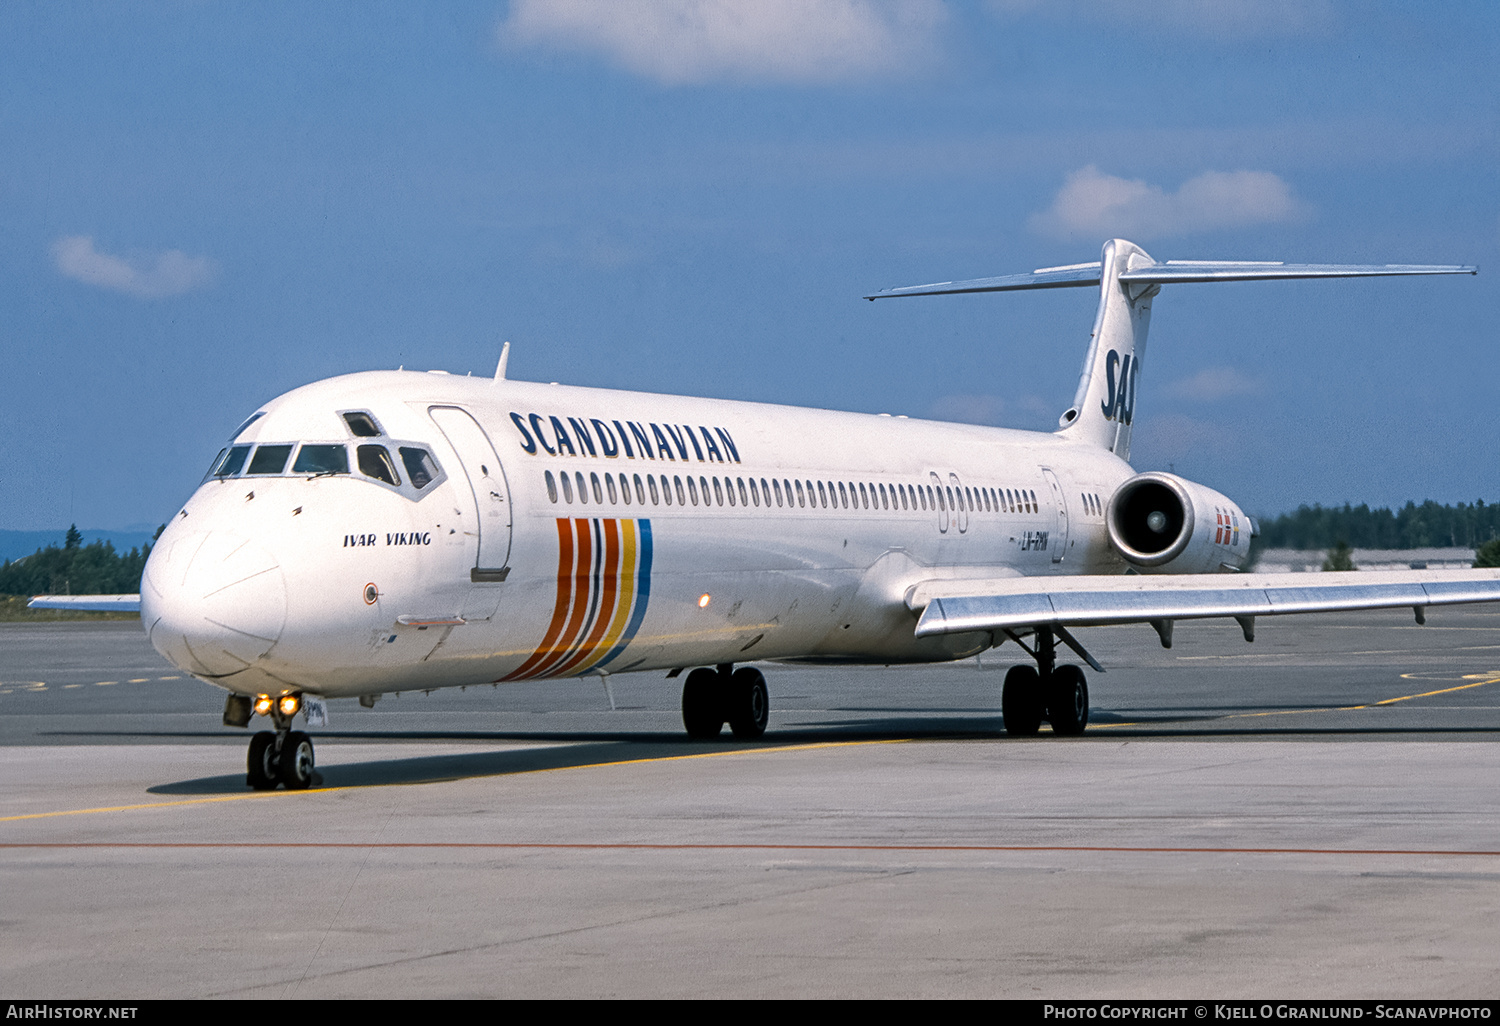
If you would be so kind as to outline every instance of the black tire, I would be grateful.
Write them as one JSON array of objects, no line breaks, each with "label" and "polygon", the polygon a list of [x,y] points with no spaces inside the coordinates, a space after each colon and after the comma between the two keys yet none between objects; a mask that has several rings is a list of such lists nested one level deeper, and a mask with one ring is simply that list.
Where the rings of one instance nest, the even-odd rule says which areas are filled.
[{"label": "black tire", "polygon": [[764,733],[768,722],[769,706],[768,694],[764,677],[760,671],[751,667],[744,667],[734,672],[730,682],[728,720],[734,737],[741,740],[759,739]]},{"label": "black tire", "polygon": [[1047,683],[1047,716],[1056,735],[1074,736],[1084,734],[1089,714],[1089,698],[1085,675],[1079,666],[1073,665],[1064,665],[1056,668]]},{"label": "black tire", "polygon": [[315,756],[311,739],[307,734],[297,731],[287,733],[278,762],[278,770],[281,781],[288,790],[298,790],[307,789],[313,781]]},{"label": "black tire", "polygon": [[1038,732],[1042,718],[1042,697],[1040,691],[1040,680],[1036,669],[1029,665],[1016,665],[1006,673],[1002,693],[1002,712],[1006,732],[1012,736],[1033,736]]},{"label": "black tire", "polygon": [[716,671],[708,668],[698,668],[689,673],[683,687],[682,711],[684,725],[689,736],[696,739],[710,739],[719,736],[725,720],[723,694],[723,683]]},{"label": "black tire", "polygon": [[247,771],[247,785],[256,790],[261,791],[273,790],[278,786],[279,780],[275,755],[275,734],[270,731],[260,731],[253,736],[249,746]]}]

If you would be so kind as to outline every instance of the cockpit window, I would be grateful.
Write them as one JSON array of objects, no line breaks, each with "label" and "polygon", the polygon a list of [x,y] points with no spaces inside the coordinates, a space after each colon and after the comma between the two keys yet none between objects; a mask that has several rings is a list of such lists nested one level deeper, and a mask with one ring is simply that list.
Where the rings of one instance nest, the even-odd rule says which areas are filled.
[{"label": "cockpit window", "polygon": [[341,444],[306,444],[301,447],[293,468],[293,473],[318,475],[325,474],[348,474],[349,468],[347,448]]},{"label": "cockpit window", "polygon": [[282,473],[292,450],[293,445],[262,445],[257,448],[251,460],[247,473],[251,475],[273,475]]},{"label": "cockpit window", "polygon": [[380,445],[369,444],[359,446],[357,452],[358,470],[365,475],[393,486],[400,486],[400,480],[387,449]]},{"label": "cockpit window", "polygon": [[404,446],[399,449],[401,458],[411,484],[420,491],[438,477],[439,471],[431,454],[424,449]]},{"label": "cockpit window", "polygon": [[230,437],[230,442],[240,437],[252,424],[265,415],[264,410],[254,414],[239,426]]},{"label": "cockpit window", "polygon": [[248,445],[235,446],[221,452],[220,456],[209,476],[222,478],[236,475],[243,468],[250,449]]},{"label": "cockpit window", "polygon": [[352,434],[357,437],[379,437],[384,433],[371,414],[365,411],[351,411],[342,413],[342,417]]}]

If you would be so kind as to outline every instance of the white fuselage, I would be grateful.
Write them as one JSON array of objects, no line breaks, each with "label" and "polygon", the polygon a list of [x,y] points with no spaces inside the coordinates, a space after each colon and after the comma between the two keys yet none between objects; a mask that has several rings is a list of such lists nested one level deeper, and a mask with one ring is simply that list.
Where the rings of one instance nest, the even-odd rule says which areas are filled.
[{"label": "white fuselage", "polygon": [[[1048,434],[788,407],[410,372],[368,372],[313,383],[277,398],[232,443],[237,446],[292,446],[283,471],[248,475],[253,456],[234,473],[207,478],[158,539],[142,580],[142,618],[156,648],[185,671],[241,694],[308,692],[330,696],[771,659],[889,663],[963,658],[995,643],[988,632],[916,639],[905,596],[917,583],[948,579],[1120,572],[1125,566],[1108,541],[1104,516],[1110,495],[1132,472],[1126,462],[1099,447]],[[303,444],[348,452],[349,472],[294,471]],[[402,449],[425,448],[436,462],[435,479],[418,487]],[[358,436],[345,413],[369,413],[380,434]]]}]

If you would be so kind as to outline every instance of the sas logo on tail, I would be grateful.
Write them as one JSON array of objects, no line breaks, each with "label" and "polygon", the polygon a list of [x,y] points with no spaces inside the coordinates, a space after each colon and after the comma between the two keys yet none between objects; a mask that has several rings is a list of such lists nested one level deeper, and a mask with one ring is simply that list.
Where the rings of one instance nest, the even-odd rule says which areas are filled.
[{"label": "sas logo on tail", "polygon": [[1108,397],[1101,405],[1105,420],[1115,420],[1125,425],[1132,424],[1139,367],[1139,362],[1130,355],[1121,358],[1116,350],[1110,350],[1107,355],[1106,366]]},{"label": "sas logo on tail", "polygon": [[648,606],[652,560],[652,533],[649,519],[561,518],[556,520],[559,543],[556,602],[552,618],[539,646],[518,668],[501,679],[506,681],[546,677],[576,676],[603,667],[620,655],[639,630]]}]

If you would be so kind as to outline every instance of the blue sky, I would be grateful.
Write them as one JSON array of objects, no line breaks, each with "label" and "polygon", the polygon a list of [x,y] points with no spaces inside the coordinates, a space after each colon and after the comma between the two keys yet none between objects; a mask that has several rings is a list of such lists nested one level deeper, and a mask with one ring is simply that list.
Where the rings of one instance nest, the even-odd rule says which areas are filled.
[{"label": "blue sky", "polygon": [[267,398],[322,376],[398,365],[492,374],[502,339],[512,340],[511,377],[926,416],[1049,430],[1071,399],[1095,304],[1087,290],[863,303],[872,289],[1096,259],[1104,238],[1128,236],[1158,257],[1480,264],[1479,278],[1177,286],[1157,300],[1137,409],[1136,466],[1177,470],[1268,514],[1303,503],[1500,500],[1497,315],[1500,310],[1500,8],[1491,3],[1391,4],[1337,0],[1000,0],[969,3],[863,0],[572,0],[446,4],[15,3],[0,6],[0,512],[4,529],[159,524],[188,496],[226,435]]}]

